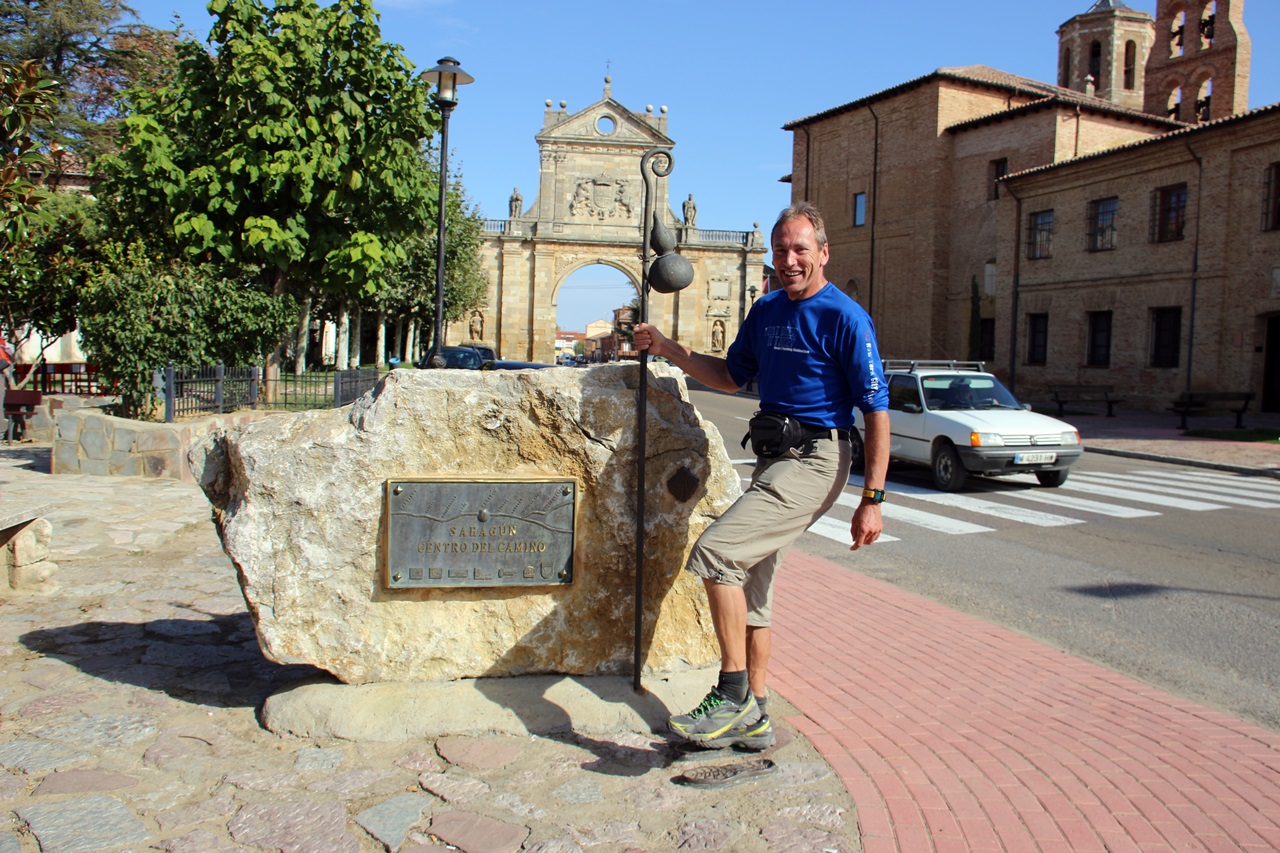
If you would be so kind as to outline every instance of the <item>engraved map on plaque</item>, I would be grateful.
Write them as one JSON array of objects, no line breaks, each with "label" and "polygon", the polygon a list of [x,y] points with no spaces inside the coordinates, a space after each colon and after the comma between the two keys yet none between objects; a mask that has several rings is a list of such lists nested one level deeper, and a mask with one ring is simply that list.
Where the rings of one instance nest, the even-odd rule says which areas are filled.
[{"label": "engraved map on plaque", "polygon": [[405,479],[386,482],[386,586],[391,589],[563,585],[572,583],[577,482],[571,480],[457,481]]}]

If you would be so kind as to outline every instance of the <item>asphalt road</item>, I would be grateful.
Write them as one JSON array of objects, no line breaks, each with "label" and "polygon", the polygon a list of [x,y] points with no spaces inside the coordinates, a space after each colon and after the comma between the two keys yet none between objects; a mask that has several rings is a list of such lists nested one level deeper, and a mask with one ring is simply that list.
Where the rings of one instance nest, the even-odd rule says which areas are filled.
[{"label": "asphalt road", "polygon": [[[860,484],[860,472],[855,472],[848,506],[838,505],[800,540],[797,547],[945,605],[992,622],[1163,689],[1280,731],[1280,482],[1195,468],[1086,453],[1061,489],[1045,489],[1030,476],[1002,479],[975,478],[954,496],[933,491],[926,469],[895,464],[890,467],[885,532],[893,539],[853,553],[848,550],[848,523]],[[757,400],[702,390],[690,390],[694,405],[720,430],[731,458],[746,463],[749,454],[738,446]],[[737,466],[749,478],[750,463]]]}]

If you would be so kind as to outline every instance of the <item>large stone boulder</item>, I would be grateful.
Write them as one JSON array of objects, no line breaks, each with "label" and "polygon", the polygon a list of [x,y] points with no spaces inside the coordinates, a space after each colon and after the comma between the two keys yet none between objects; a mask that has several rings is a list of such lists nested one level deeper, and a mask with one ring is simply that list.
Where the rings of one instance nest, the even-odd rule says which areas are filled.
[{"label": "large stone boulder", "polygon": [[[633,655],[636,456],[638,365],[520,371],[392,371],[373,391],[345,409],[279,415],[218,432],[191,449],[190,464],[214,507],[214,521],[235,567],[264,652],[278,663],[313,663],[348,684],[530,674],[604,675],[630,673]],[[496,477],[576,478],[579,500],[575,526],[573,583],[561,586],[399,589],[385,580],[385,482],[415,477],[486,478]],[[690,404],[682,377],[655,365],[648,384],[643,660],[647,672],[669,672],[707,665],[719,656],[701,582],[682,570],[689,548],[704,528],[740,495],[740,484],[717,431]]]}]

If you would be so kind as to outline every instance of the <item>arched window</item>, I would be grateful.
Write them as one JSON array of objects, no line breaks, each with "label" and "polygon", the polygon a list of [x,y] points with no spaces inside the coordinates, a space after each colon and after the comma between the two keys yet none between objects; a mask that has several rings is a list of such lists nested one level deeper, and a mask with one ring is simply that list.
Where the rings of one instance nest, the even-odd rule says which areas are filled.
[{"label": "arched window", "polygon": [[1206,49],[1212,46],[1214,39],[1214,34],[1216,15],[1216,0],[1207,3],[1202,11],[1199,23],[1199,45],[1201,49]]},{"label": "arched window", "polygon": [[1101,71],[1102,51],[1102,46],[1100,42],[1095,41],[1090,44],[1089,65],[1089,69],[1088,73],[1093,77],[1095,89],[1099,89],[1103,88]]},{"label": "arched window", "polygon": [[1072,50],[1068,47],[1064,47],[1061,52],[1059,74],[1059,81],[1058,85],[1063,88],[1071,88],[1072,78]]},{"label": "arched window", "polygon": [[1131,91],[1135,89],[1136,83],[1137,53],[1137,45],[1132,39],[1125,43],[1124,64],[1123,81],[1124,89]]},{"label": "arched window", "polygon": [[1186,32],[1186,16],[1185,12],[1179,11],[1173,18],[1170,34],[1169,51],[1170,58],[1175,58],[1183,56],[1185,52],[1184,40]]},{"label": "arched window", "polygon": [[1181,115],[1182,88],[1179,86],[1173,88],[1170,92],[1167,103],[1167,117],[1174,119],[1180,119]]},{"label": "arched window", "polygon": [[1210,76],[1202,82],[1197,90],[1195,106],[1195,118],[1197,122],[1205,122],[1209,120],[1211,115],[1211,104],[1213,81]]}]

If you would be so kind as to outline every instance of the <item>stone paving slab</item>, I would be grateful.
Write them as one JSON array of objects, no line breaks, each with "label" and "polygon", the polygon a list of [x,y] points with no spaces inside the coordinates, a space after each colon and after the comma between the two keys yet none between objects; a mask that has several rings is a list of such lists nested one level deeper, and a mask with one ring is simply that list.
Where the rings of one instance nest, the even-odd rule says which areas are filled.
[{"label": "stone paving slab", "polygon": [[[257,714],[268,697],[322,675],[309,666],[282,666],[263,658],[234,575],[202,505],[185,499],[181,483],[50,476],[0,453],[0,484],[46,494],[63,520],[61,591],[54,595],[0,602],[0,821],[0,853],[45,853],[50,850],[189,853],[281,850],[367,853],[447,850],[446,837],[473,853],[502,850],[609,853],[693,849],[813,851],[817,837],[831,850],[859,850],[856,811],[847,791],[810,743],[780,724],[784,736],[770,754],[783,770],[774,779],[719,792],[689,790],[674,784],[679,756],[661,737],[635,730],[638,716],[609,710],[618,699],[575,680],[556,685],[541,680],[503,679],[502,689],[473,697],[472,732],[380,741],[275,734],[262,726]],[[555,708],[560,722],[552,735],[497,733],[523,707]],[[108,526],[123,519],[130,528],[156,533],[156,545],[105,537]],[[599,704],[589,734],[570,727],[584,703]],[[427,716],[445,711],[439,698],[415,710]],[[714,753],[702,762],[736,760]]]}]

